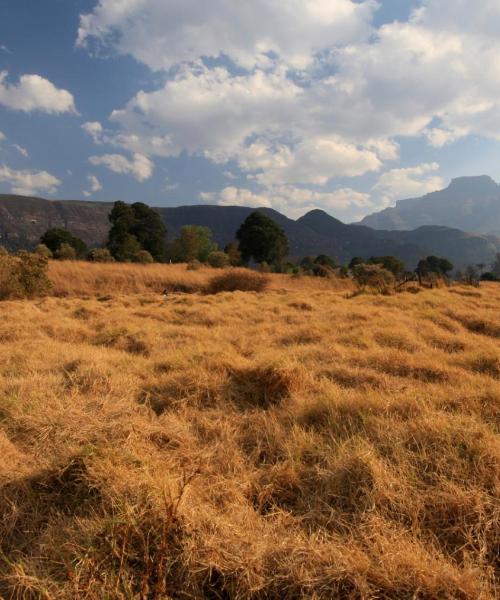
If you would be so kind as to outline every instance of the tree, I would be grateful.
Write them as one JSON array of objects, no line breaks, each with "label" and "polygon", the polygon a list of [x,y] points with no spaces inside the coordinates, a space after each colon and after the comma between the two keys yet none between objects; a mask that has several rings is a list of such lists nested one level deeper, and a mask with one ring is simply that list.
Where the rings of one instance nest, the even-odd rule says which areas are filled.
[{"label": "tree", "polygon": [[465,282],[470,285],[479,286],[480,276],[476,266],[474,265],[468,265],[465,270]]},{"label": "tree", "polygon": [[219,251],[214,251],[209,254],[207,263],[214,268],[224,268],[230,265],[230,261],[229,257],[225,252]]},{"label": "tree", "polygon": [[359,266],[357,265],[365,264],[365,260],[363,258],[359,257],[353,257],[350,262],[348,266],[348,268],[350,271],[354,271],[355,267]]},{"label": "tree", "polygon": [[80,239],[75,237],[67,230],[59,228],[53,228],[46,231],[40,238],[40,243],[44,245],[55,255],[57,254],[63,244],[67,244],[74,249],[77,258],[84,258],[88,252],[86,244]]},{"label": "tree", "polygon": [[165,260],[166,240],[166,228],[159,214],[144,203],[135,203],[131,205],[134,215],[134,221],[129,233],[134,235],[145,251],[149,252],[155,261],[162,262]]},{"label": "tree", "polygon": [[394,284],[395,279],[392,273],[379,264],[358,264],[353,271],[355,281],[361,289],[368,287],[374,288],[380,292],[386,291],[390,285]]},{"label": "tree", "polygon": [[239,242],[239,249],[241,253],[243,263],[246,264],[253,258],[257,263],[261,263],[265,262],[269,264],[280,263],[284,258],[288,252],[288,239],[283,229],[271,219],[260,212],[256,211],[249,215],[240,227],[236,235]]},{"label": "tree", "polygon": [[114,258],[119,261],[134,261],[134,257],[142,250],[149,252],[156,261],[163,261],[165,257],[166,229],[158,213],[143,203],[136,203],[129,205],[121,201],[116,201],[109,216],[111,226],[108,237],[107,247]]},{"label": "tree", "polygon": [[319,254],[315,259],[314,262],[317,266],[318,265],[329,267],[332,269],[337,269],[338,267],[336,260],[327,255],[323,254]]},{"label": "tree", "polygon": [[241,253],[239,250],[237,242],[232,242],[227,244],[223,251],[228,255],[231,266],[241,266]]},{"label": "tree", "polygon": [[426,258],[420,260],[415,271],[418,275],[420,286],[422,282],[423,277],[428,277],[432,275],[435,277],[447,277],[454,267],[452,263],[445,258],[434,256],[429,256]]},{"label": "tree", "polygon": [[188,225],[181,228],[180,235],[174,242],[172,250],[173,258],[176,262],[190,262],[197,260],[203,263],[207,261],[210,254],[218,249],[217,244],[214,243],[212,237],[212,231],[207,227],[192,225]]},{"label": "tree", "polygon": [[371,264],[378,264],[382,265],[385,269],[389,271],[397,278],[401,277],[401,276],[405,271],[405,263],[398,258],[394,256],[389,255],[387,256],[375,257],[371,257],[368,262]]},{"label": "tree", "polygon": [[134,262],[142,264],[150,264],[154,263],[154,259],[150,252],[146,250],[140,250],[135,256],[134,258]]}]

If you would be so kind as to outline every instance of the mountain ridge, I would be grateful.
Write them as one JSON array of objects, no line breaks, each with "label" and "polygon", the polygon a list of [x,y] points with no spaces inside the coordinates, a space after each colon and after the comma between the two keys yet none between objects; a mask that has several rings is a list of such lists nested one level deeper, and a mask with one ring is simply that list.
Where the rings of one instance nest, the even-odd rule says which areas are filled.
[{"label": "mountain ridge", "polygon": [[396,201],[396,205],[365,217],[358,223],[375,229],[402,230],[411,230],[424,225],[444,225],[465,231],[474,232],[485,235],[500,235],[500,185],[487,175],[454,178],[446,188],[415,198],[410,198]]},{"label": "mountain ridge", "polygon": [[[155,208],[167,226],[169,238],[175,237],[183,225],[191,224],[207,226],[213,231],[214,239],[221,247],[234,240],[237,229],[248,215],[255,210],[259,210],[271,217],[284,228],[290,243],[290,257],[294,259],[309,255],[327,254],[344,263],[354,256],[368,257],[374,255],[395,254],[406,262],[409,268],[413,267],[421,257],[430,254],[440,254],[446,256],[458,266],[473,263],[490,263],[495,253],[500,250],[500,238],[469,234],[453,228],[428,226],[411,231],[392,231],[378,230],[359,224],[346,224],[319,209],[315,209],[295,221],[273,209],[264,207],[257,209],[251,207],[206,205],[184,205],[176,207],[161,207]],[[13,250],[36,245],[41,235],[50,227],[63,227],[82,239],[91,247],[102,245],[105,241],[109,228],[108,215],[112,207],[113,202],[96,202],[85,200],[49,200],[41,198],[0,194],[0,243]]]}]

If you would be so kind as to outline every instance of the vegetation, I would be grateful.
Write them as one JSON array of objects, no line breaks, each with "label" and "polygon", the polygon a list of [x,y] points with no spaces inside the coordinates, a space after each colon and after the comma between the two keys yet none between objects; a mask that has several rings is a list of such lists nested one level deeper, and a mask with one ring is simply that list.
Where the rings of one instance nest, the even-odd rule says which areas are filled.
[{"label": "vegetation", "polygon": [[212,278],[208,285],[207,289],[208,293],[213,294],[223,292],[246,291],[261,292],[267,287],[268,279],[265,275],[245,269],[232,269]]},{"label": "vegetation", "polygon": [[174,262],[184,262],[188,263],[196,260],[202,263],[206,263],[211,253],[217,251],[217,245],[213,242],[211,230],[207,227],[188,225],[181,228],[180,235],[173,243],[170,253]]},{"label": "vegetation", "polygon": [[268,264],[280,264],[288,253],[288,240],[284,230],[271,219],[260,212],[256,211],[249,215],[239,229],[236,235],[239,242],[239,249],[243,263],[248,264],[251,259],[260,264],[264,262]]},{"label": "vegetation", "polygon": [[32,298],[45,295],[51,290],[51,284],[47,276],[48,262],[48,258],[39,252],[31,253],[24,251],[20,251],[15,255],[9,255],[5,250],[0,253],[0,300],[27,298]]},{"label": "vegetation", "polygon": [[109,217],[111,225],[107,246],[111,254],[119,262],[140,262],[142,250],[149,253],[155,261],[161,262],[165,260],[166,240],[166,229],[158,213],[143,203],[135,203],[131,205],[118,201],[114,205]]},{"label": "vegetation", "polygon": [[[68,297],[0,303],[1,486],[0,497],[0,596],[5,598],[90,599],[223,598],[237,600],[325,599],[429,599],[492,600],[498,596],[500,364],[498,358],[500,285],[487,283],[475,290],[460,285],[389,296],[350,295],[351,281],[270,274],[265,291],[201,295],[175,293],[175,287],[203,291],[215,275],[210,267],[188,272],[185,265],[139,265],[52,261],[49,269],[55,292]],[[163,298],[162,283],[171,291]]]},{"label": "vegetation", "polygon": [[88,260],[92,262],[114,262],[115,260],[111,254],[108,248],[97,248],[90,251],[87,257]]},{"label": "vegetation", "polygon": [[207,261],[210,266],[214,268],[224,268],[230,265],[230,258],[225,252],[219,251],[212,251],[208,256]]},{"label": "vegetation", "polygon": [[86,244],[80,239],[74,236],[68,230],[57,228],[53,228],[48,230],[41,236],[40,240],[41,244],[48,248],[53,256],[59,257],[62,245],[66,245],[62,252],[63,256],[68,254],[67,245],[74,249],[74,258],[84,258],[88,251]]}]

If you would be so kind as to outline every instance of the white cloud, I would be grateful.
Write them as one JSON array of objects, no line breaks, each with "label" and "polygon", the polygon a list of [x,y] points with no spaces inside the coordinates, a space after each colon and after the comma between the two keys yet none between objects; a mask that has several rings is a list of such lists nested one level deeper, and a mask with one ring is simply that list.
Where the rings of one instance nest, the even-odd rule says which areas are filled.
[{"label": "white cloud", "polygon": [[[330,192],[303,187],[325,186],[335,179],[385,171],[374,188],[370,202],[384,205],[399,197],[419,195],[443,185],[433,164],[400,170],[387,163],[399,160],[399,139],[420,136],[436,149],[471,134],[500,140],[500,4],[497,0],[476,0],[472,11],[470,0],[455,0],[443,11],[443,0],[423,0],[407,22],[394,21],[376,29],[372,22],[377,3],[346,0],[255,0],[247,3],[230,0],[167,2],[163,0],[100,0],[92,12],[81,16],[78,44],[93,49],[95,45],[129,55],[165,76],[165,82],[155,91],[141,91],[111,114],[112,131],[95,122],[83,126],[97,144],[108,144],[147,156],[179,156],[182,152],[205,157],[218,165],[235,164],[262,192],[233,187],[214,197],[219,201],[284,203],[296,211],[295,199],[309,192],[311,205],[328,206]],[[285,189],[292,192],[287,196],[279,191]],[[340,202],[339,194],[331,201]]]},{"label": "white cloud", "polygon": [[4,135],[2,131],[0,131],[0,142],[5,141],[7,138],[5,134]]},{"label": "white cloud", "polygon": [[139,153],[135,153],[132,160],[127,159],[125,156],[117,154],[107,154],[100,156],[91,156],[88,161],[95,166],[103,166],[116,173],[121,174],[131,174],[136,180],[141,182],[149,179],[152,175],[154,168],[154,163],[145,156]]},{"label": "white cloud", "polygon": [[199,57],[213,57],[228,56],[238,64],[247,68],[270,65],[270,52],[294,67],[303,68],[310,64],[314,54],[326,48],[358,41],[369,37],[372,15],[377,5],[373,0],[354,2],[350,0],[253,0],[249,3],[230,0],[185,0],[178,2],[159,0],[100,0],[92,12],[81,16],[77,44],[83,46],[93,42],[113,48],[119,53],[131,55],[154,70],[167,69],[180,63],[197,61]]},{"label": "white cloud", "polygon": [[61,182],[58,178],[45,171],[21,170],[17,170],[11,169],[5,165],[0,165],[0,182],[5,183],[11,186],[11,191],[16,194],[25,195],[31,195],[43,192],[50,194],[55,193]]},{"label": "white cloud", "polygon": [[[27,149],[17,144],[12,144],[12,147],[18,151],[23,157],[28,158],[30,157]],[[1,135],[0,138],[1,140]]]},{"label": "white cloud", "polygon": [[0,71],[0,104],[1,104],[13,110],[18,110],[26,112],[39,111],[54,114],[65,113],[67,112],[76,114],[74,99],[71,93],[66,90],[56,88],[50,81],[36,74],[24,75],[21,76],[18,83],[9,85],[6,81],[8,75],[7,71]]},{"label": "white cloud", "polygon": [[348,188],[342,188],[329,192],[320,192],[293,186],[279,186],[269,189],[265,189],[257,192],[249,189],[229,186],[217,193],[211,192],[203,192],[199,195],[201,200],[208,203],[215,203],[221,206],[235,206],[264,207],[273,208],[282,212],[292,218],[296,218],[311,210],[318,208],[326,211],[340,218],[348,218],[355,211],[372,208],[373,206],[370,195]]},{"label": "white cloud", "polygon": [[8,47],[4,45],[0,45],[0,50],[6,53],[11,54],[12,54],[12,52]]},{"label": "white cloud", "polygon": [[374,194],[381,198],[380,205],[387,206],[392,204],[394,200],[414,197],[418,197],[431,192],[444,188],[444,180],[439,176],[435,174],[439,169],[438,163],[426,163],[410,168],[392,169],[381,175],[373,190]]},{"label": "white cloud", "polygon": [[98,178],[96,176],[92,175],[88,175],[87,180],[89,184],[89,190],[87,190],[83,191],[83,195],[86,197],[90,197],[92,194],[102,190],[102,185]]}]

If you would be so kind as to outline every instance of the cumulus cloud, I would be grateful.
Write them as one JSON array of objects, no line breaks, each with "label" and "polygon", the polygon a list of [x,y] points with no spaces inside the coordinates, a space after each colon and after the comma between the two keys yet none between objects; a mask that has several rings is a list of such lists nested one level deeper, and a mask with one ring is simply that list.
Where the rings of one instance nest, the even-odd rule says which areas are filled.
[{"label": "cumulus cloud", "polygon": [[82,192],[85,197],[89,197],[93,194],[103,189],[102,185],[98,178],[94,175],[88,175],[87,180],[89,184],[89,189]]},{"label": "cumulus cloud", "polygon": [[0,182],[5,183],[11,186],[11,191],[16,194],[25,195],[30,195],[37,194],[42,192],[52,194],[56,192],[61,182],[58,178],[45,171],[23,170],[15,170],[10,168],[5,165],[0,165]]},{"label": "cumulus cloud", "polygon": [[8,71],[0,71],[0,103],[8,108],[25,112],[39,111],[51,114],[70,113],[76,114],[76,110],[72,94],[66,90],[57,88],[48,80],[36,74],[22,75],[17,83],[10,84],[6,82]]},{"label": "cumulus cloud", "polygon": [[380,204],[387,206],[391,204],[397,199],[416,197],[444,188],[444,180],[435,173],[440,169],[438,163],[426,163],[410,168],[392,169],[381,175],[373,190],[374,194],[380,196],[381,200]]},{"label": "cumulus cloud", "polygon": [[[154,91],[141,91],[110,115],[112,130],[96,122],[83,125],[97,144],[108,144],[147,156],[178,156],[182,153],[202,156],[219,165],[234,163],[251,182],[247,188],[227,188],[226,196],[217,195],[217,200],[246,198],[248,203],[281,202],[280,188],[294,190],[287,203],[296,211],[293,199],[305,187],[329,186],[336,179],[383,171],[369,201],[383,205],[399,197],[424,193],[443,183],[431,165],[399,170],[389,163],[399,160],[399,139],[420,136],[437,149],[472,134],[500,140],[500,4],[495,0],[476,0],[472,11],[469,0],[456,0],[444,11],[442,0],[424,0],[406,22],[395,21],[376,28],[372,21],[377,2],[342,0],[257,0],[245,3],[227,0],[168,2],[161,0],[100,0],[92,12],[81,16],[77,43],[92,50],[97,47],[128,55],[165,75],[165,82]],[[327,196],[309,200],[326,207]],[[333,193],[309,189],[311,195]],[[263,193],[250,190],[258,186]]]},{"label": "cumulus cloud", "polygon": [[114,172],[120,174],[131,174],[136,180],[141,182],[149,179],[152,175],[154,168],[153,162],[143,155],[139,153],[135,153],[131,161],[125,156],[118,154],[107,154],[100,156],[93,156],[89,157],[89,161],[92,165],[105,167]]},{"label": "cumulus cloud", "polygon": [[93,43],[114,48],[119,53],[131,55],[154,70],[167,69],[179,63],[197,61],[199,57],[229,57],[239,65],[249,68],[270,65],[270,55],[276,55],[294,67],[303,68],[310,64],[313,56],[327,47],[365,39],[369,36],[372,16],[377,5],[374,0],[366,0],[356,3],[349,0],[254,0],[250,2],[236,2],[232,0],[184,0],[180,2],[167,2],[163,0],[100,0],[92,13],[81,15],[77,41],[78,46],[85,46]]},{"label": "cumulus cloud", "polygon": [[258,191],[232,186],[226,187],[219,192],[201,192],[200,199],[205,202],[215,203],[221,206],[237,206],[264,207],[273,208],[282,212],[292,218],[297,218],[309,211],[315,209],[322,209],[340,218],[346,218],[351,215],[363,214],[363,210],[373,207],[373,203],[369,194],[360,192],[349,188],[340,188],[331,192],[323,192],[286,185]]}]

